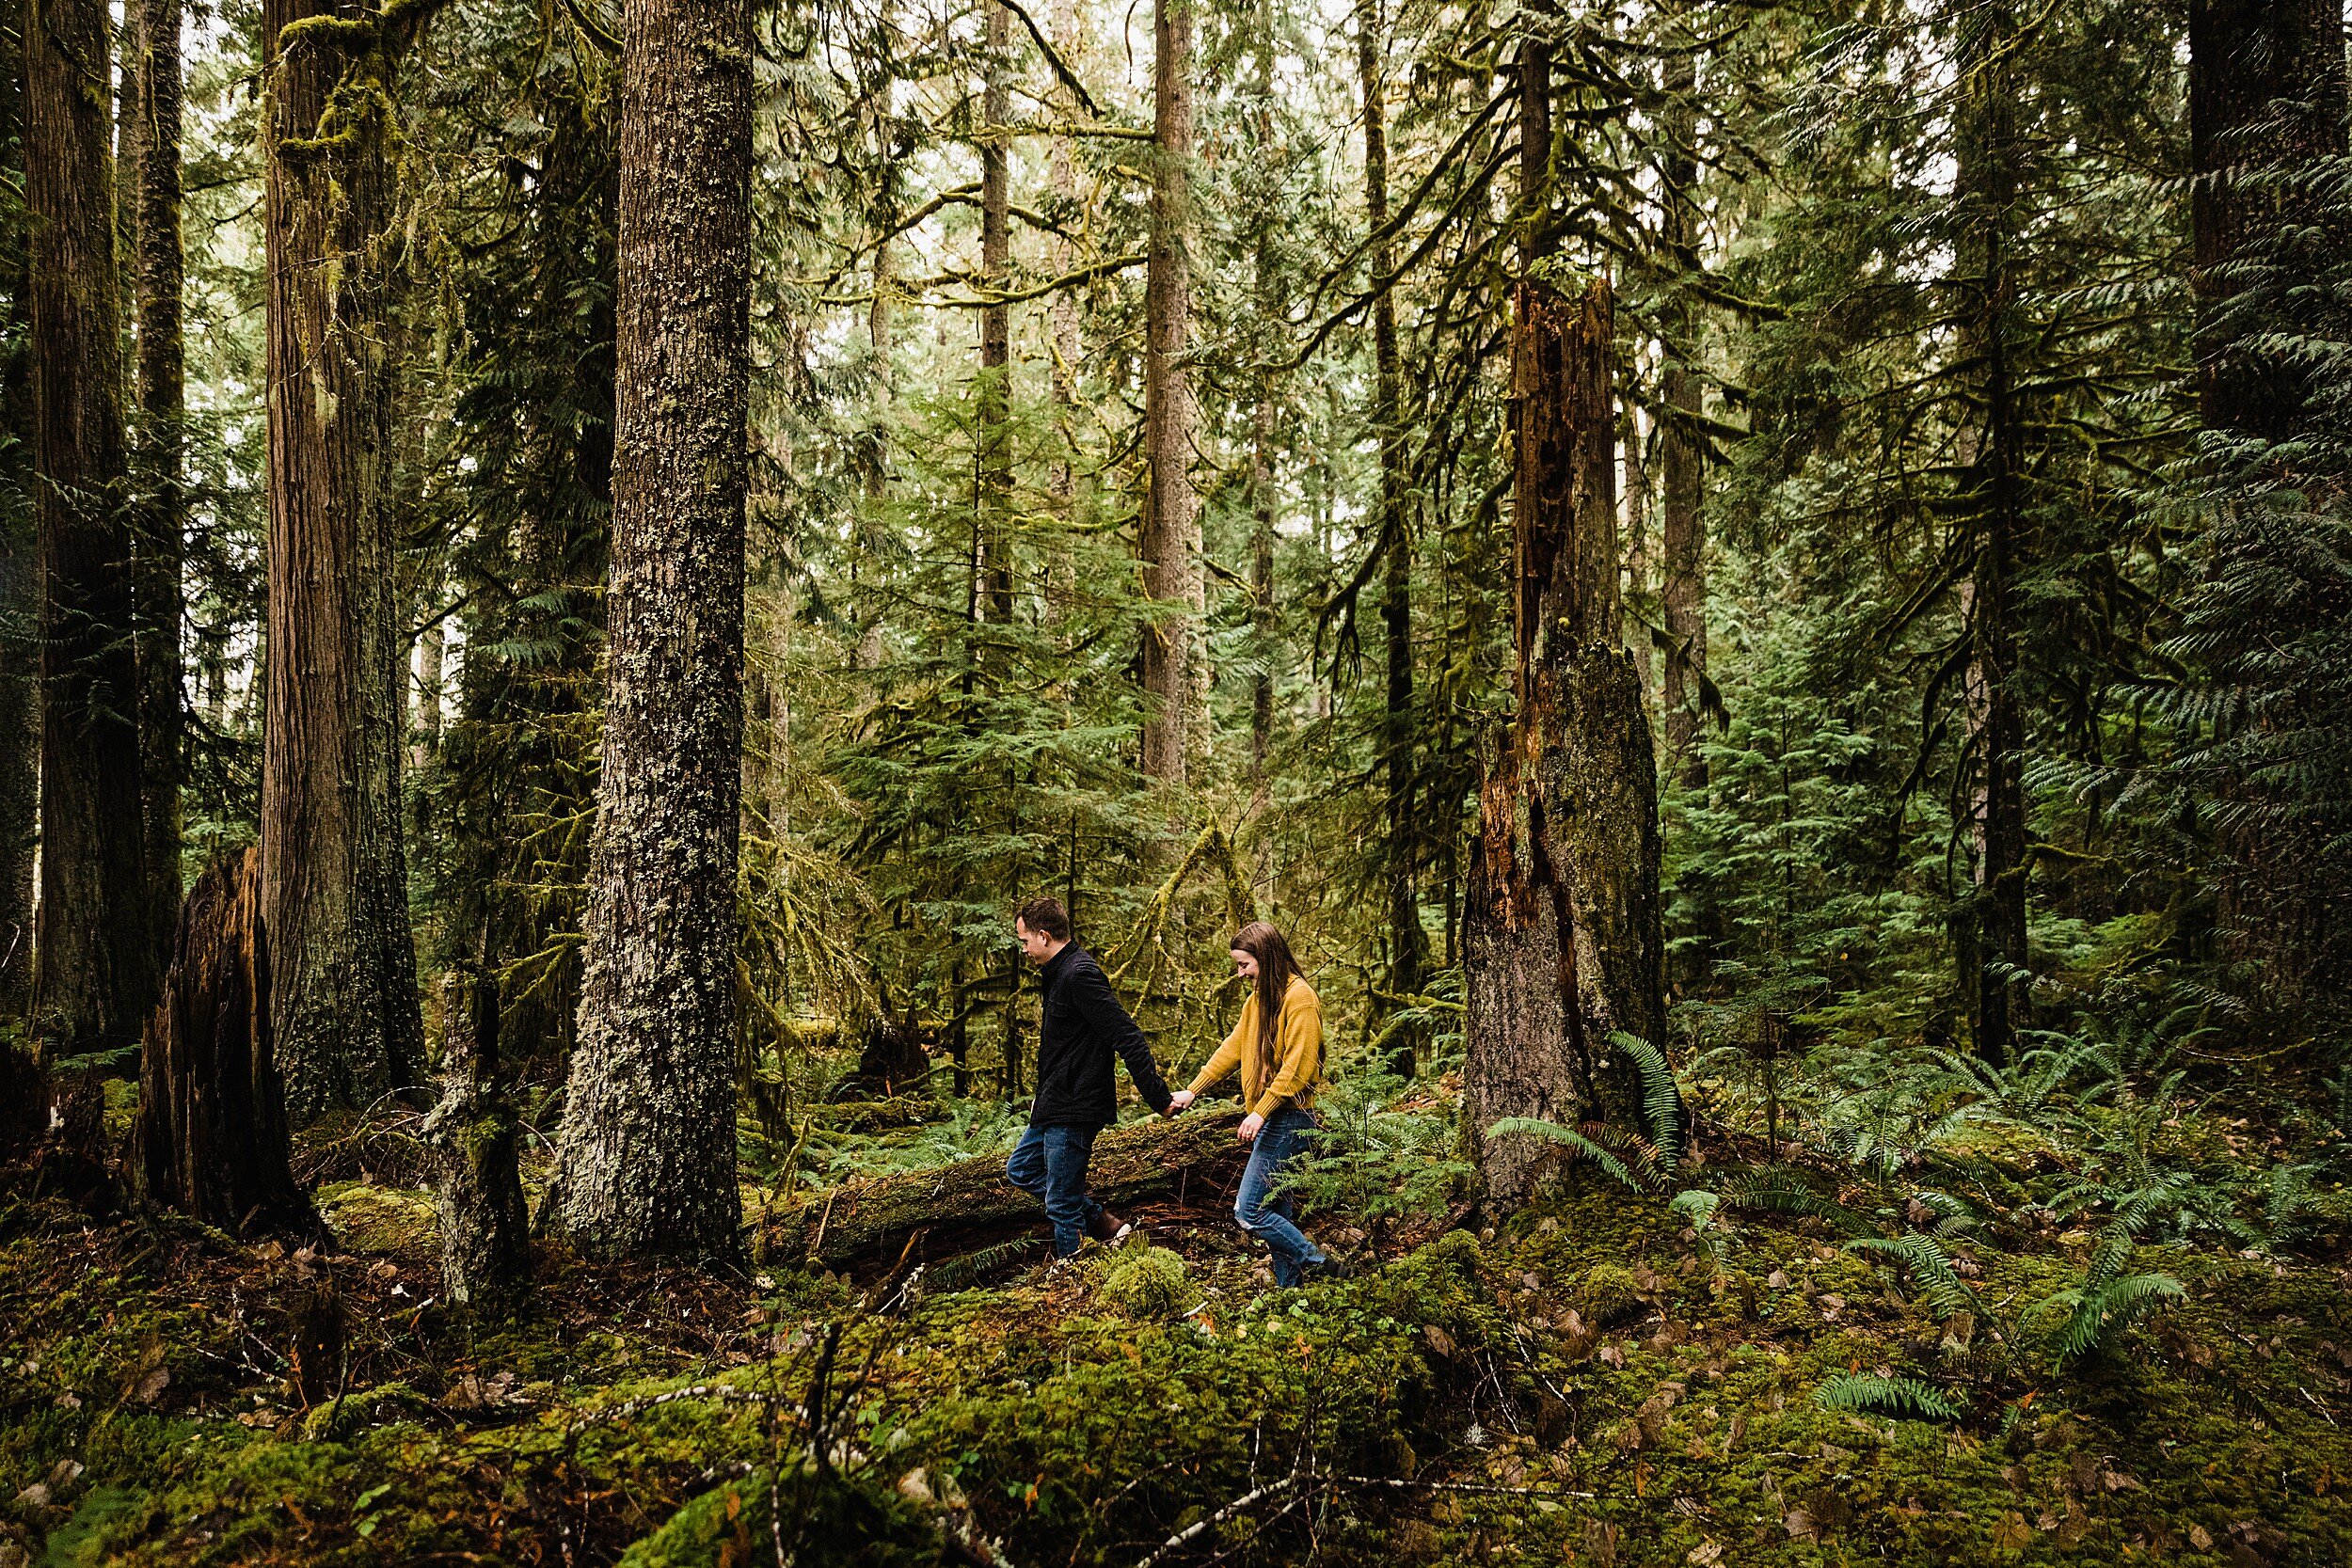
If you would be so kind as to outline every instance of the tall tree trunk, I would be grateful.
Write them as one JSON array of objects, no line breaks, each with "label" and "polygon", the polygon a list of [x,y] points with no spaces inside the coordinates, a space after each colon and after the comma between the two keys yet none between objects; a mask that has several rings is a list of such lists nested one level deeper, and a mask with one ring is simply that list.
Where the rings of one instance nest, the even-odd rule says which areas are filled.
[{"label": "tall tree trunk", "polygon": [[183,490],[184,400],[181,152],[183,91],[181,0],[138,0],[140,158],[137,197],[136,306],[137,475],[144,500],[136,527],[143,812],[151,932],[160,971],[172,942],[182,901],[183,663],[183,563],[186,508]]},{"label": "tall tree trunk", "polygon": [[417,672],[415,714],[411,727],[414,738],[411,762],[420,770],[429,764],[437,749],[442,729],[447,642],[446,624],[437,615],[420,635]]},{"label": "tall tree trunk", "polygon": [[[1377,533],[1385,556],[1382,606],[1386,659],[1382,747],[1387,815],[1386,873],[1390,947],[1389,988],[1396,995],[1410,995],[1421,990],[1426,953],[1416,884],[1415,752],[1411,527],[1406,512],[1406,479],[1400,406],[1401,369],[1393,293],[1380,285],[1393,266],[1392,249],[1385,241],[1374,245],[1370,261],[1378,291],[1373,307],[1375,371],[1374,421],[1379,447],[1380,494]],[[1380,0],[1361,0],[1358,31],[1358,64],[1364,119],[1365,200],[1369,231],[1377,236],[1390,221],[1384,94],[1385,63]],[[1390,1066],[1409,1078],[1415,1067],[1415,1040],[1407,1034],[1392,1044]]]},{"label": "tall tree trunk", "polygon": [[[984,306],[980,313],[979,436],[979,482],[985,597],[983,619],[1005,625],[1012,619],[1013,582],[1009,531],[1012,477],[1012,436],[1010,419],[1010,306],[1000,301]],[[990,289],[1003,290],[1010,259],[1008,124],[1011,114],[1008,56],[1010,44],[1010,12],[993,0],[987,8],[987,71],[982,108],[982,273]]]},{"label": "tall tree trunk", "polygon": [[1550,230],[1551,48],[1546,29],[1553,9],[1550,0],[1534,0],[1523,16],[1534,30],[1521,35],[1519,61],[1520,215],[1524,228],[1521,239],[1522,262],[1531,264],[1556,247]]},{"label": "tall tree trunk", "polygon": [[[1251,683],[1249,778],[1251,820],[1259,825],[1270,801],[1278,645],[1274,570],[1279,512],[1274,447],[1277,418],[1277,387],[1270,370],[1256,371],[1248,491],[1251,510],[1250,620],[1254,666]],[[1273,119],[1276,76],[1275,19],[1271,0],[1258,0],[1251,16],[1256,75],[1252,117],[1256,178],[1264,182],[1253,205],[1253,294],[1260,337],[1253,357],[1263,366],[1274,357],[1273,332],[1283,309],[1275,234],[1279,216],[1273,182],[1278,156]],[[1273,874],[1271,834],[1255,832],[1252,878],[1268,896]]]},{"label": "tall tree trunk", "polygon": [[620,286],[608,714],[591,870],[580,1029],[550,1201],[560,1228],[590,1255],[726,1258],[739,1251],[734,1118],[735,1000],[748,395],[752,87],[750,7],[741,1],[624,0],[619,220]]},{"label": "tall tree trunk", "polygon": [[111,58],[104,0],[27,0],[24,36],[25,201],[31,230],[30,287],[36,511],[43,579],[39,623],[41,682],[40,860],[34,1007],[37,1030],[72,1051],[134,1043],[157,987],[142,831],[133,540],[119,505],[125,465],[120,316],[105,63]]},{"label": "tall tree trunk", "polygon": [[1481,827],[1465,912],[1468,1050],[1463,1093],[1478,1165],[1490,1196],[1508,1201],[1527,1196],[1556,1162],[1556,1148],[1519,1137],[1488,1139],[1486,1129],[1505,1116],[1642,1129],[1642,1083],[1635,1063],[1609,1038],[1617,1030],[1662,1046],[1664,1024],[1655,764],[1640,678],[1620,639],[1615,499],[1612,297],[1606,280],[1595,279],[1579,298],[1530,278],[1518,285],[1514,338],[1516,722],[1481,785]]},{"label": "tall tree trunk", "polygon": [[2306,376],[2280,356],[2241,353],[2233,346],[2245,336],[2280,325],[2259,308],[2231,309],[2230,302],[2256,286],[2241,268],[2250,247],[2275,245],[2280,231],[2301,221],[2315,238],[2329,233],[2309,209],[2330,198],[2315,190],[2279,191],[2276,182],[2248,178],[2266,167],[2312,167],[2346,150],[2346,69],[2341,0],[2191,0],[2189,88],[2195,288],[2199,318],[2197,353],[2201,410],[2206,426],[2277,440],[2294,432],[2311,389]]},{"label": "tall tree trunk", "polygon": [[1162,607],[1158,626],[1144,636],[1141,658],[1147,712],[1142,734],[1142,769],[1147,778],[1176,787],[1185,784],[1189,727],[1196,721],[1193,663],[1196,621],[1203,601],[1198,503],[1189,469],[1197,416],[1188,369],[1190,301],[1193,0],[1155,0],[1154,137],[1146,300],[1145,458],[1148,473],[1140,542],[1146,593]]},{"label": "tall tree trunk", "polygon": [[[1050,488],[1066,519],[1076,519],[1078,492],[1075,459],[1078,378],[1082,352],[1079,291],[1066,288],[1054,296],[1048,308],[1052,361],[1050,382],[1061,445],[1051,472]],[[1060,135],[1052,140],[1049,154],[1049,175],[1056,222],[1068,226],[1080,214],[1074,140]],[[1083,72],[1088,44],[1083,13],[1075,0],[1057,0],[1050,21],[1057,50],[1074,72]],[[1076,266],[1076,246],[1069,240],[1057,237],[1052,250],[1057,273],[1066,274]],[[1082,107],[1072,95],[1071,105],[1073,114]]]},{"label": "tall tree trunk", "polygon": [[389,27],[376,14],[315,0],[265,0],[262,18],[265,71],[269,579],[261,843],[263,911],[271,949],[273,1029],[291,1119],[299,1128],[333,1108],[358,1109],[421,1079],[422,1032],[404,866],[400,779],[405,712],[392,526],[388,512],[394,369],[387,360],[393,183],[386,149],[394,66],[427,13],[412,10]]},{"label": "tall tree trunk", "polygon": [[[22,204],[0,208],[0,1020],[23,1017],[31,996],[40,740],[38,619],[41,590],[28,459],[35,437],[34,393],[28,336],[29,236]],[[0,27],[0,180],[24,190],[24,53],[22,47],[24,8],[18,6]]]},{"label": "tall tree trunk", "polygon": [[1960,947],[1977,1051],[1994,1062],[2010,1059],[2026,1005],[2027,846],[2023,724],[2018,700],[2015,612],[2011,586],[2021,542],[2017,467],[2019,414],[2009,355],[2010,317],[2015,304],[2010,245],[2017,179],[2013,52],[2016,19],[1998,0],[1964,19],[1962,64],[1964,112],[1958,142],[1957,186],[1970,307],[1963,325],[1965,358],[1980,366],[1977,394],[1983,417],[1965,483],[1978,520],[1977,556],[1967,598],[1971,644],[1967,686],[1978,784],[1972,816],[1974,891]]},{"label": "tall tree trunk", "polygon": [[[1695,423],[1702,405],[1698,374],[1698,319],[1687,293],[1678,293],[1668,313],[1660,443],[1662,487],[1663,624],[1671,648],[1665,662],[1662,701],[1668,752],[1688,788],[1704,788],[1708,768],[1696,744],[1701,720],[1697,693],[1707,668],[1703,445]],[[1667,268],[1684,277],[1697,272],[1696,57],[1688,46],[1678,46],[1666,62],[1661,224]]]}]

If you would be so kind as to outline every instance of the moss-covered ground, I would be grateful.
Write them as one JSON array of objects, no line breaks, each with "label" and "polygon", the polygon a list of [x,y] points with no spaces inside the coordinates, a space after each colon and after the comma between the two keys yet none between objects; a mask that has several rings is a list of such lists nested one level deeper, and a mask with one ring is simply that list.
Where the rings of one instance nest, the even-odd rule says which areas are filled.
[{"label": "moss-covered ground", "polygon": [[[344,1248],[328,1257],[243,1243],[173,1220],[93,1220],[53,1201],[0,1209],[0,1563],[473,1563],[596,1564],[1258,1562],[1697,1564],[2118,1562],[2329,1565],[2352,1560],[2352,1309],[2340,1266],[2223,1254],[2141,1255],[2186,1292],[2064,1371],[2054,1370],[2029,1308],[2081,1276],[2088,1238],[2024,1235],[1949,1247],[1974,1307],[1958,1310],[1881,1259],[1847,1249],[1821,1218],[1730,1211],[1697,1230],[1689,1212],[1597,1185],[1523,1210],[1488,1230],[1407,1235],[1350,1279],[1279,1292],[1222,1215],[1167,1208],[1145,1215],[1155,1243],[954,1291],[902,1278],[854,1284],[768,1265],[739,1277],[591,1268],[548,1252],[527,1308],[504,1321],[465,1317],[439,1302],[430,1205],[412,1191],[342,1180],[320,1191]],[[291,1364],[296,1317],[342,1324],[330,1369]],[[1919,1386],[1947,1409],[1923,1419],[1867,1389]]]}]

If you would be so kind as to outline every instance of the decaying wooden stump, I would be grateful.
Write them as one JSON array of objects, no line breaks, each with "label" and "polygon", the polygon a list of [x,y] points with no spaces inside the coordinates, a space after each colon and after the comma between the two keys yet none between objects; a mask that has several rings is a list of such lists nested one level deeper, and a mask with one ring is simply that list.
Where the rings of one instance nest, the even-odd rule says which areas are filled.
[{"label": "decaying wooden stump", "polygon": [[1465,911],[1467,1036],[1464,1106],[1486,1193],[1503,1200],[1524,1197],[1559,1160],[1558,1148],[1521,1137],[1487,1140],[1484,1130],[1506,1116],[1643,1128],[1639,1069],[1608,1037],[1618,1030],[1663,1045],[1663,968],[1655,760],[1639,674],[1621,637],[1615,510],[1612,299],[1605,278],[1573,298],[1533,277],[1519,284],[1514,339],[1516,722],[1487,766]]},{"label": "decaying wooden stump", "polygon": [[903,1021],[883,1015],[869,1025],[863,1043],[857,1069],[834,1085],[829,1096],[833,1101],[879,1101],[927,1093],[932,1064],[927,1050],[924,1030],[911,1010]]},{"label": "decaying wooden stump", "polygon": [[144,1033],[138,1110],[128,1167],[144,1198],[240,1235],[274,1233],[318,1240],[327,1234],[307,1193],[296,1184],[291,1170],[283,1093],[273,1052],[266,936],[261,915],[259,853],[250,847],[217,860],[203,873],[183,907],[161,1000]]},{"label": "decaying wooden stump", "polygon": [[[953,1257],[1026,1234],[1046,1235],[1046,1222],[1039,1201],[1009,1184],[1001,1158],[984,1156],[938,1168],[850,1182],[810,1194],[759,1220],[759,1254],[767,1259],[849,1271]],[[1230,1203],[1247,1151],[1235,1141],[1238,1109],[1138,1122],[1104,1130],[1094,1146],[1089,1173],[1091,1193],[1113,1209],[1143,1201],[1181,1197],[1205,1206]]]},{"label": "decaying wooden stump", "polygon": [[464,964],[442,979],[442,1097],[421,1131],[437,1162],[435,1187],[446,1291],[456,1303],[487,1303],[502,1297],[529,1277],[529,1216],[518,1176],[519,1127],[514,1109],[497,1074],[499,1004],[497,980],[477,966]]}]

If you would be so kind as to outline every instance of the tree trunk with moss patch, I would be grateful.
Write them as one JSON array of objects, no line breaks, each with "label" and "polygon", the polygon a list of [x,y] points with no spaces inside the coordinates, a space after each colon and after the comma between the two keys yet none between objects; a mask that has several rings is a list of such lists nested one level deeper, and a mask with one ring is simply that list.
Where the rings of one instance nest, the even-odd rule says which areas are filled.
[{"label": "tree trunk with moss patch", "polygon": [[[30,241],[21,206],[0,210],[0,496],[24,499],[0,509],[0,1020],[24,1016],[31,992],[40,713],[36,629],[40,585],[28,460],[35,436],[31,358],[27,342]],[[20,28],[0,25],[0,180],[23,189],[24,59]]]},{"label": "tree trunk with moss patch", "polygon": [[1467,1052],[1463,1091],[1474,1153],[1490,1196],[1524,1198],[1557,1163],[1557,1150],[1523,1138],[1487,1140],[1484,1130],[1506,1116],[1644,1130],[1637,1064],[1609,1043],[1614,1030],[1661,1045],[1664,1035],[1656,769],[1640,676],[1618,634],[1612,300],[1606,280],[1596,279],[1577,297],[1532,278],[1519,284],[1514,341],[1516,721],[1481,783],[1481,825],[1466,907]]},{"label": "tree trunk with moss patch", "polygon": [[261,843],[263,906],[272,946],[274,1026],[291,1117],[298,1127],[335,1108],[359,1109],[421,1080],[422,1041],[402,843],[400,764],[404,724],[392,530],[387,504],[393,387],[388,312],[393,182],[386,153],[394,64],[431,6],[410,6],[395,25],[360,8],[303,0],[265,0],[269,587]]},{"label": "tree trunk with moss patch", "polygon": [[474,961],[450,972],[442,981],[442,1098],[421,1130],[438,1163],[435,1190],[446,1291],[451,1300],[463,1304],[494,1303],[530,1275],[529,1217],[518,1176],[519,1124],[498,1076],[499,990],[496,979]]},{"label": "tree trunk with moss patch", "polygon": [[557,1227],[592,1256],[726,1258],[739,1251],[735,1120],[737,883],[741,741],[752,101],[750,11],[741,1],[625,0],[620,149],[618,353],[607,720],[590,878],[580,1030],[550,1202]]},{"label": "tree trunk with moss patch", "polygon": [[1145,433],[1146,492],[1138,542],[1147,594],[1164,608],[1160,621],[1142,639],[1141,670],[1147,709],[1141,741],[1142,772],[1149,780],[1183,787],[1200,715],[1195,698],[1198,622],[1203,595],[1199,504],[1189,469],[1198,415],[1189,375],[1190,255],[1193,217],[1190,174],[1193,134],[1193,17],[1191,0],[1158,0],[1155,7],[1154,139],[1146,294]]}]

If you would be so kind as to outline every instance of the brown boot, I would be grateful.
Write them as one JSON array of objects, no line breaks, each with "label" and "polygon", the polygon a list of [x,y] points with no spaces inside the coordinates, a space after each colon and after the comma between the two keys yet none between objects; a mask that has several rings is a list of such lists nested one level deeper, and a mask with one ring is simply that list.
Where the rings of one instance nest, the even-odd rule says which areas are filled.
[{"label": "brown boot", "polygon": [[1107,1245],[1115,1245],[1132,1234],[1133,1227],[1106,1209],[1098,1207],[1089,1217],[1088,1233],[1091,1238]]}]

